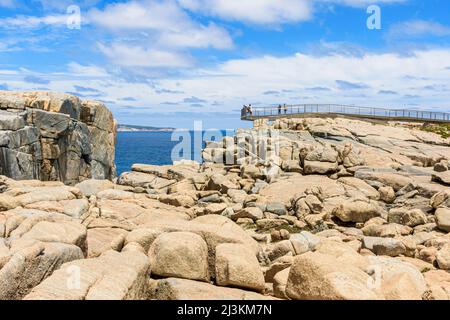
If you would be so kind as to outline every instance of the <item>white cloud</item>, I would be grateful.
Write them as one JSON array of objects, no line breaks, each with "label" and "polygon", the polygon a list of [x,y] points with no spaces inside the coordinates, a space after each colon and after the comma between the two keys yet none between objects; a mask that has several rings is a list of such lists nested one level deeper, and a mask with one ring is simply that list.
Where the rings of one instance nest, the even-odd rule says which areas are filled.
[{"label": "white cloud", "polygon": [[333,4],[352,7],[363,8],[375,3],[379,5],[386,4],[391,4],[404,3],[410,0],[380,0],[376,1],[372,0],[177,0],[180,5],[184,8],[196,12],[200,12],[206,15],[218,17],[222,19],[261,25],[278,25],[303,22],[312,19],[316,5],[327,4]]},{"label": "white cloud", "polygon": [[116,64],[126,67],[171,68],[184,68],[192,65],[192,58],[184,51],[191,48],[205,48],[228,49],[233,47],[233,40],[225,29],[213,23],[205,25],[195,21],[173,0],[146,0],[142,1],[131,1],[124,3],[117,3],[106,6],[103,10],[95,9],[88,12],[87,17],[88,23],[102,28],[112,34],[115,39],[111,44],[103,43],[99,45],[100,51]]},{"label": "white cloud", "polygon": [[[144,121],[146,114],[154,112],[175,112],[192,111],[190,104],[182,101],[191,101],[189,97],[199,97],[205,101],[202,108],[196,112],[212,113],[217,112],[230,112],[245,103],[251,103],[255,106],[261,106],[282,103],[341,103],[381,107],[418,108],[450,111],[448,106],[442,105],[443,101],[450,101],[450,94],[446,61],[450,61],[450,50],[438,50],[418,51],[408,56],[404,56],[393,53],[376,54],[368,53],[362,56],[350,56],[343,54],[320,56],[297,54],[284,57],[264,56],[256,58],[231,60],[212,68],[199,70],[189,69],[188,75],[154,79],[152,83],[130,81],[111,75],[101,68],[91,65],[69,64],[67,72],[55,74],[37,73],[29,70],[0,72],[0,83],[7,83],[9,89],[28,90],[36,89],[38,85],[22,81],[24,76],[30,74],[50,81],[47,87],[53,91],[72,92],[75,85],[92,88],[104,94],[102,98],[115,111],[120,110],[120,106],[131,106],[140,113],[128,110],[130,119],[135,117],[136,121]],[[117,57],[129,56],[130,61],[136,58],[136,66],[140,65],[145,67],[162,64],[157,60],[173,59],[169,54],[149,52],[141,48],[126,49],[127,53],[120,53]],[[269,91],[278,91],[278,96],[262,94]],[[133,97],[137,101],[121,100],[125,97]],[[398,94],[383,94],[379,92],[394,92]],[[310,90],[319,87],[324,90]],[[216,101],[222,103],[218,107]],[[144,56],[148,59],[139,60]]]},{"label": "white cloud", "polygon": [[11,28],[37,28],[46,25],[56,26],[67,25],[67,15],[51,15],[39,17],[31,16],[26,16],[20,15],[22,16],[17,16],[13,18],[8,18],[0,19],[0,23],[2,27]]},{"label": "white cloud", "polygon": [[130,67],[168,68],[178,68],[188,67],[193,63],[184,55],[174,52],[158,50],[159,49],[150,49],[139,46],[130,46],[119,43],[115,43],[110,46],[106,46],[100,43],[98,45],[101,52],[109,58],[114,63],[121,66]]},{"label": "white cloud", "polygon": [[74,62],[72,62],[67,65],[69,73],[70,73],[77,76],[82,76],[99,78],[108,77],[109,75],[106,70],[100,67],[92,65],[82,65],[78,63]]},{"label": "white cloud", "polygon": [[234,20],[258,24],[280,24],[297,22],[309,20],[312,14],[311,0],[219,0],[178,0],[181,6],[192,11],[198,11],[208,15],[216,16],[226,20]]},{"label": "white cloud", "polygon": [[[270,56],[266,56],[258,58],[227,61],[214,69],[203,70],[201,76],[175,80],[179,85],[178,89],[195,96],[200,95],[209,101],[215,100],[222,101],[228,106],[236,106],[246,102],[258,102],[268,105],[281,102],[292,103],[348,103],[383,107],[392,106],[402,107],[412,102],[422,105],[426,108],[442,108],[442,101],[450,100],[450,92],[443,90],[430,94],[420,88],[430,85],[439,86],[447,86],[449,73],[443,68],[442,61],[450,61],[450,50],[433,50],[431,51],[420,51],[407,57],[393,53],[379,54],[366,54],[360,57],[341,55],[317,56],[298,54],[282,58]],[[316,86],[329,88],[332,90],[312,94],[307,89]],[[399,96],[379,95],[380,90],[398,91]],[[266,91],[277,91],[284,94],[278,97],[263,95]],[[357,84],[350,89],[338,84],[343,82]],[[174,86],[174,80],[164,80],[162,86]],[[409,95],[419,96],[411,101],[403,98]]]},{"label": "white cloud", "polygon": [[183,48],[204,48],[211,47],[219,49],[226,49],[232,47],[233,42],[230,36],[226,30],[212,23],[205,25],[196,22],[172,0],[157,1],[153,0],[149,0],[140,2],[134,1],[109,5],[103,10],[93,9],[88,14],[88,20],[95,25],[102,27],[114,32],[129,32],[144,31],[151,32],[150,36],[156,39],[156,44],[172,47]]},{"label": "white cloud", "polygon": [[412,37],[428,35],[439,36],[450,36],[450,27],[434,22],[430,21],[420,20],[413,20],[399,23],[392,26],[388,32],[388,37],[392,38],[407,37]]},{"label": "white cloud", "polygon": [[113,30],[160,30],[178,32],[185,27],[191,27],[192,23],[187,15],[172,1],[159,1],[149,0],[147,1],[132,1],[121,3],[109,4],[103,10],[97,9],[92,9],[88,14],[89,20],[96,25]]},{"label": "white cloud", "polygon": [[188,29],[183,32],[162,34],[158,38],[158,43],[159,45],[177,48],[201,48],[212,47],[218,49],[229,49],[233,47],[233,41],[227,32],[222,28],[216,26],[216,25],[212,23],[207,26],[201,26],[195,29]]}]

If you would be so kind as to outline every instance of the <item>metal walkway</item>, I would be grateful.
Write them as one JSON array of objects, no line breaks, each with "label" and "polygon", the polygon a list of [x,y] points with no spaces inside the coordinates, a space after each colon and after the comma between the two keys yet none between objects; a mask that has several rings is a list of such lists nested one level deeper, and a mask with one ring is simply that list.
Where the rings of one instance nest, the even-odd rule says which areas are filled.
[{"label": "metal walkway", "polygon": [[261,119],[291,118],[296,117],[336,117],[340,116],[391,121],[396,120],[422,122],[441,123],[450,123],[450,113],[402,109],[390,109],[363,107],[346,105],[330,104],[301,104],[299,105],[282,105],[280,109],[278,106],[272,107],[252,107],[252,112],[242,109],[241,116],[241,120],[250,121]]}]

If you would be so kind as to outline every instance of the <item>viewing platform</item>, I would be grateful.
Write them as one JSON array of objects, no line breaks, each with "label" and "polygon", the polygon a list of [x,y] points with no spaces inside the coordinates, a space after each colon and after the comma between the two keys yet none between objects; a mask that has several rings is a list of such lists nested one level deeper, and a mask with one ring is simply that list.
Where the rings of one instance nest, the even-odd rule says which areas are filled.
[{"label": "viewing platform", "polygon": [[342,116],[354,118],[374,119],[375,120],[424,122],[435,123],[450,123],[450,113],[417,110],[405,109],[390,109],[366,107],[332,104],[300,104],[298,105],[285,105],[270,107],[252,107],[250,112],[243,108],[241,114],[241,120],[250,121],[261,119],[266,119],[273,120],[279,118],[324,117],[335,117]]}]

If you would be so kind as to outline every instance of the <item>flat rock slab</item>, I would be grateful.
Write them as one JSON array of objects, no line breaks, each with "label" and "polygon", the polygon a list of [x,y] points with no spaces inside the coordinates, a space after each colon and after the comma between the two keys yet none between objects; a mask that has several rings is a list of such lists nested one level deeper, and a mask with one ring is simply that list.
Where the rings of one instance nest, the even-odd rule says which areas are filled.
[{"label": "flat rock slab", "polygon": [[303,176],[299,175],[288,179],[280,180],[269,185],[260,191],[260,195],[266,199],[266,203],[280,202],[289,207],[291,199],[302,193],[307,189],[316,186],[322,188],[328,196],[344,194],[345,190],[335,181],[325,176],[315,175]]},{"label": "flat rock slab", "polygon": [[150,265],[147,256],[139,252],[126,252],[120,253],[112,250],[105,253],[98,258],[79,260],[64,264],[63,266],[31,291],[24,299],[27,300],[139,300],[147,298],[147,279]]}]

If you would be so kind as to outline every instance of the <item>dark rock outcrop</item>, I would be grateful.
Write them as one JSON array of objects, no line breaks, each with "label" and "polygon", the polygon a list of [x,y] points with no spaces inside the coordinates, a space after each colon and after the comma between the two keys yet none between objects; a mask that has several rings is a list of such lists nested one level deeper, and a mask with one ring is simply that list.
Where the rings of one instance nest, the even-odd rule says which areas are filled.
[{"label": "dark rock outcrop", "polygon": [[19,180],[28,179],[37,179],[45,181],[62,181],[68,184],[73,184],[89,178],[100,179],[112,179],[116,176],[114,161],[114,157],[116,134],[116,124],[110,111],[102,103],[90,101],[83,101],[72,95],[47,92],[22,92],[0,91],[0,174]]}]

